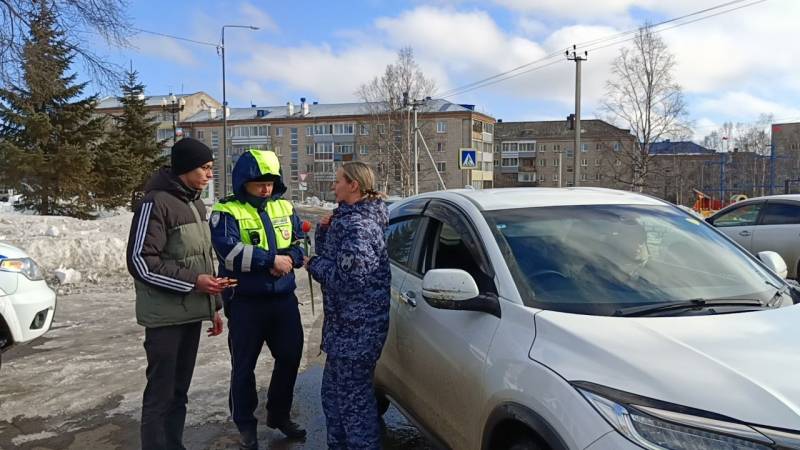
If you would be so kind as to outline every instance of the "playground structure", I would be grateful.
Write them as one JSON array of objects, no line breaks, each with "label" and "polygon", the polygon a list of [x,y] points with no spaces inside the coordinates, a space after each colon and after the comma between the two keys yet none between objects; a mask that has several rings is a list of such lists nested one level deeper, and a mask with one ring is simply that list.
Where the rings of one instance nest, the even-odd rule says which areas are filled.
[{"label": "playground structure", "polygon": [[728,200],[718,199],[712,197],[696,189],[693,189],[696,199],[692,209],[699,213],[704,217],[709,217],[721,209],[731,204],[745,200],[749,197],[743,194],[735,194],[730,196]]}]

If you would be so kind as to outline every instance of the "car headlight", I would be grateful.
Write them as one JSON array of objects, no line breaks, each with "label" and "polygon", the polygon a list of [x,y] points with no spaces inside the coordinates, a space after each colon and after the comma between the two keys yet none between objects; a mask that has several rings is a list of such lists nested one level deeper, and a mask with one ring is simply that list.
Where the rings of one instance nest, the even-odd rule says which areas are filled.
[{"label": "car headlight", "polygon": [[617,431],[630,440],[646,449],[659,450],[772,450],[776,443],[763,434],[746,425],[633,404],[613,400],[595,392],[578,387],[579,391],[589,402]]},{"label": "car headlight", "polygon": [[11,258],[0,260],[0,270],[4,271],[21,273],[22,274],[32,281],[36,281],[45,279],[43,273],[37,264],[30,258]]}]

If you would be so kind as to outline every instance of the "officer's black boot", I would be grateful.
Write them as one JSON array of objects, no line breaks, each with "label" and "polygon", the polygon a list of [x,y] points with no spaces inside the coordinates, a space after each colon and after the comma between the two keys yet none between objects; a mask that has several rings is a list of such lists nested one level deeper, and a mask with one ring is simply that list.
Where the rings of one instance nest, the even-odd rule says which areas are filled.
[{"label": "officer's black boot", "polygon": [[271,428],[280,430],[287,438],[294,439],[301,439],[306,437],[306,430],[302,428],[297,424],[289,419],[288,418],[280,422],[267,418],[267,426]]},{"label": "officer's black boot", "polygon": [[257,433],[256,428],[254,427],[240,430],[240,439],[239,450],[258,450]]}]

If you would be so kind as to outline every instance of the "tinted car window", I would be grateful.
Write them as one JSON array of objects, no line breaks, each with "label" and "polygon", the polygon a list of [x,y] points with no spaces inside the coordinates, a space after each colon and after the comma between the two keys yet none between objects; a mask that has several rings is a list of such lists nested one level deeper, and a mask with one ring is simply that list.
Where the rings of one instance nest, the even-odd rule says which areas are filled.
[{"label": "tinted car window", "polygon": [[518,267],[520,289],[533,292],[535,306],[545,309],[586,314],[610,315],[620,308],[670,301],[683,301],[695,299],[744,298],[769,301],[774,291],[766,282],[777,284],[776,280],[733,244],[700,221],[670,207],[613,205],[542,207],[492,211],[484,213],[488,221],[498,232],[495,236],[501,246],[511,250],[506,256],[510,266]]},{"label": "tinted car window", "polygon": [[713,225],[718,227],[747,226],[755,225],[759,212],[763,205],[759,202],[754,204],[746,205],[728,212],[719,216],[713,221]]},{"label": "tinted car window", "polygon": [[767,225],[800,224],[800,206],[778,203],[768,203],[765,208],[762,218],[761,225]]},{"label": "tinted car window", "polygon": [[414,217],[399,220],[390,224],[386,231],[387,245],[387,249],[389,257],[394,263],[407,267],[408,266],[415,235],[420,226],[421,217]]}]

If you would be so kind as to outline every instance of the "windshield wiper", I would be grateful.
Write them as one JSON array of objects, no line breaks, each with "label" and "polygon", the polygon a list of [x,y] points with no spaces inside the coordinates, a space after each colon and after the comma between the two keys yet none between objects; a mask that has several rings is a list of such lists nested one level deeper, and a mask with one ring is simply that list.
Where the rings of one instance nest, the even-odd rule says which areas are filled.
[{"label": "windshield wiper", "polygon": [[706,299],[698,298],[689,300],[665,302],[617,309],[614,313],[615,316],[643,316],[659,312],[684,309],[699,309],[714,306],[746,306],[767,307],[762,301],[755,299]]}]

